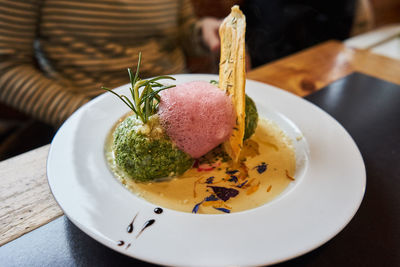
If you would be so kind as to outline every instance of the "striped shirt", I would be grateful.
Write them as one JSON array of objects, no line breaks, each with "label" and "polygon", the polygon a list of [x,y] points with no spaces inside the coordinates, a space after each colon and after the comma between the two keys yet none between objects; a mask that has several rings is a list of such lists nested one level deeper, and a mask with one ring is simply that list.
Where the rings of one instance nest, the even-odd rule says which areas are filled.
[{"label": "striped shirt", "polygon": [[138,58],[138,52],[142,52],[141,78],[157,75],[185,72],[185,53],[190,53],[198,41],[194,30],[195,20],[190,0],[17,0],[0,0],[0,101],[12,106],[37,119],[58,126],[74,111],[93,97],[103,92],[101,86],[112,88],[129,82],[126,68],[135,66]]}]

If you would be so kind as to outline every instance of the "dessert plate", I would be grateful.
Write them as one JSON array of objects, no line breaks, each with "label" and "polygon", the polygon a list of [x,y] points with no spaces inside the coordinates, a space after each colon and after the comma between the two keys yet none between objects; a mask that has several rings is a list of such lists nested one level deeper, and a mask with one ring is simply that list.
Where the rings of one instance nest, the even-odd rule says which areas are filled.
[{"label": "dessert plate", "polygon": [[[145,261],[164,265],[187,266],[266,265],[284,261],[306,253],[328,241],[342,230],[355,214],[362,200],[366,184],[365,167],[360,153],[352,138],[338,122],[318,107],[303,99],[273,86],[248,80],[246,84],[246,92],[256,103],[260,116],[275,121],[292,140],[296,154],[296,180],[274,200],[260,207],[238,213],[215,215],[184,213],[156,206],[131,193],[115,178],[108,168],[104,154],[104,144],[108,133],[119,118],[129,111],[112,93],[106,93],[85,104],[68,119],[57,133],[51,145],[47,165],[48,181],[54,197],[68,218],[82,230],[101,243],[121,253]],[[174,76],[178,83],[199,80],[209,81],[218,79],[217,75],[183,74]],[[115,89],[119,93],[128,93],[128,85]]]}]

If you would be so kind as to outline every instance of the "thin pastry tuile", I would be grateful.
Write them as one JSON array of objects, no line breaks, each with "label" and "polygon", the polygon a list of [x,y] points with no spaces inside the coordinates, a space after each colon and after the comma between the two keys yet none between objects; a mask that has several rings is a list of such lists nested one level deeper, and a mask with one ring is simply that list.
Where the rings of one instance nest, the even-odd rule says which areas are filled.
[{"label": "thin pastry tuile", "polygon": [[224,20],[220,26],[219,31],[221,42],[221,55],[219,71],[219,88],[223,90],[232,97],[237,116],[236,124],[229,139],[224,144],[224,148],[233,161],[237,163],[243,144],[243,140],[245,128],[245,50],[245,34],[246,24],[245,17],[237,5],[232,7],[231,12]]}]

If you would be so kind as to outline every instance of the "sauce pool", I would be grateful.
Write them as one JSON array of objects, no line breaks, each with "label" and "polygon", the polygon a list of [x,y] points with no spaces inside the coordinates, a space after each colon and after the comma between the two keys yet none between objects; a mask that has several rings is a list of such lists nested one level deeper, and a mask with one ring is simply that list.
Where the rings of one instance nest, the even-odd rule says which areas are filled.
[{"label": "sauce pool", "polygon": [[[196,212],[210,214],[220,214],[224,212],[238,212],[258,207],[267,203],[283,192],[293,179],[296,163],[295,155],[291,141],[274,122],[264,119],[260,119],[255,134],[249,139],[245,141],[241,156],[245,161],[240,167],[234,168],[227,162],[218,162],[211,168],[204,169],[193,167],[179,177],[157,182],[141,183],[134,181],[119,170],[115,163],[112,148],[112,139],[113,128],[107,139],[105,150],[107,160],[110,168],[118,180],[133,193],[158,206],[184,212],[193,212],[195,206],[200,203]],[[208,201],[204,201],[208,197],[215,194],[215,187],[223,187],[229,189],[237,190],[238,194],[225,201],[212,199]]]}]

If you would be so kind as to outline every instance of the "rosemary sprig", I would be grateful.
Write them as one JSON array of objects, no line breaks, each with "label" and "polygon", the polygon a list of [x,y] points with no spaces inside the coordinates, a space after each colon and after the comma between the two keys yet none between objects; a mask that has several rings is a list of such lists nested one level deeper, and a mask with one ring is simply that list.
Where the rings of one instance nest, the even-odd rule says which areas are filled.
[{"label": "rosemary sprig", "polygon": [[[144,124],[148,121],[149,117],[153,115],[157,112],[158,106],[161,99],[158,93],[162,91],[176,86],[174,85],[165,86],[158,82],[159,80],[168,79],[175,80],[175,78],[168,76],[160,76],[147,80],[141,80],[139,77],[139,73],[141,61],[141,53],[139,53],[138,63],[134,76],[132,70],[128,67],[128,73],[130,80],[131,87],[129,88],[131,95],[132,101],[127,96],[118,94],[106,87],[102,87],[102,89],[110,92],[118,97],[122,101],[135,113],[136,117],[141,119]],[[140,94],[140,89],[142,91]]]},{"label": "rosemary sprig", "polygon": [[210,84],[214,85],[218,87],[219,82],[215,80],[210,80]]}]

